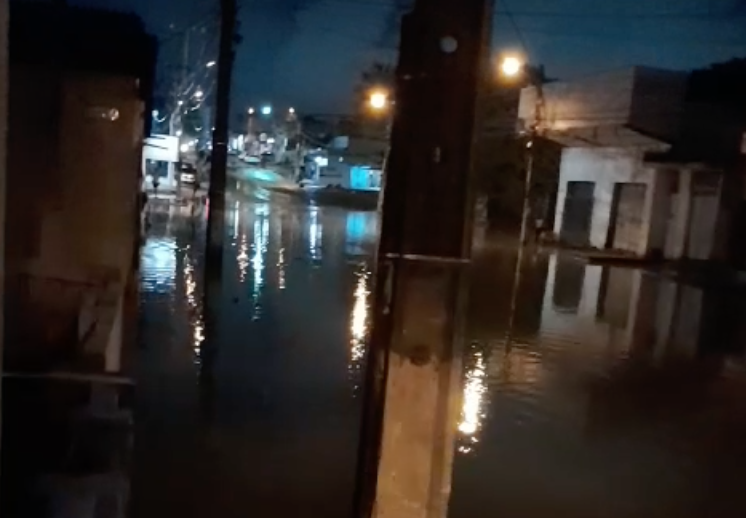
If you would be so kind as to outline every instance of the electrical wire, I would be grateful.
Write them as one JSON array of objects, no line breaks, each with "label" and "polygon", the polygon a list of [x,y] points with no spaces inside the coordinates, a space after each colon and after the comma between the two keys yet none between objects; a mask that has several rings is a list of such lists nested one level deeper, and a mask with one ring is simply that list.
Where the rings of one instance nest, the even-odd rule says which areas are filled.
[{"label": "electrical wire", "polygon": [[502,0],[502,4],[509,22],[513,28],[519,41],[519,43],[525,56],[528,57],[531,55],[525,38],[522,31],[516,22],[507,5],[507,0]]}]

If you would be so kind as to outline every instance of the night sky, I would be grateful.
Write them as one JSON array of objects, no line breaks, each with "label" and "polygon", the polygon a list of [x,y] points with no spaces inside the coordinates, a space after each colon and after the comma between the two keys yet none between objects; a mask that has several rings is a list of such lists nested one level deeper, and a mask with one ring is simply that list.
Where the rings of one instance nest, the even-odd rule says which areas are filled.
[{"label": "night sky", "polygon": [[[550,77],[568,78],[636,64],[678,69],[687,69],[746,55],[746,0],[589,0],[498,0],[495,14],[494,49],[527,50],[531,62],[544,64]],[[397,13],[408,0],[239,0],[243,41],[238,50],[234,86],[235,109],[265,102],[296,107],[304,112],[333,113],[349,111],[353,85],[362,68],[374,59],[395,60]],[[179,27],[197,22],[208,16],[216,16],[218,0],[77,0],[81,3],[135,12],[143,16],[151,31],[158,35],[167,34],[169,23]]]}]

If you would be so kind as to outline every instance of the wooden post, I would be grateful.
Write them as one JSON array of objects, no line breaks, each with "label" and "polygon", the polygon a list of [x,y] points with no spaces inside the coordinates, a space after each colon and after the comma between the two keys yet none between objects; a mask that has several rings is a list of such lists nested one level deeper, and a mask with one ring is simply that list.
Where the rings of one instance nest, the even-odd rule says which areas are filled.
[{"label": "wooden post", "polygon": [[461,395],[461,335],[464,279],[471,253],[473,202],[472,155],[478,87],[488,64],[487,54],[491,13],[490,0],[418,0],[413,11],[404,17],[400,60],[397,71],[396,104],[383,197],[382,234],[379,248],[373,317],[374,321],[368,363],[365,406],[355,507],[358,518],[445,518],[450,494],[451,472]]}]

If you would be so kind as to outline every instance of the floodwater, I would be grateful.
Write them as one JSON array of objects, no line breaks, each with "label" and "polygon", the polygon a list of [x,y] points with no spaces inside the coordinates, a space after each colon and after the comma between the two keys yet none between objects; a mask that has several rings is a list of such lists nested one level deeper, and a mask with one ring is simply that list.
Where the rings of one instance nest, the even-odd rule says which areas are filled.
[{"label": "floodwater", "polygon": [[[518,294],[513,293],[517,254],[490,239],[475,251],[466,334],[464,396],[455,461],[450,517],[593,518],[743,517],[743,481],[746,474],[746,313],[744,293],[731,287],[691,285],[632,269],[590,266],[564,255],[531,252],[523,259]],[[157,213],[142,253],[140,341],[135,364],[135,438],[130,483],[131,517],[350,517],[361,406],[361,386],[366,334],[369,328],[371,277],[377,230],[376,213],[310,205],[245,185],[230,194],[218,337],[205,341],[201,273],[204,224],[174,210]]]},{"label": "floodwater", "polygon": [[[465,353],[464,399],[456,457],[450,517],[463,518],[490,515],[510,517],[743,517],[741,481],[746,473],[746,366],[743,359],[744,296],[732,289],[689,286],[631,269],[588,266],[568,256],[534,253],[524,258],[515,314],[510,314],[516,258],[512,249],[489,244],[475,251]],[[172,217],[157,222],[143,253],[142,347],[138,377],[138,433],[133,484],[134,516],[350,516],[358,425],[362,360],[369,315],[370,278],[377,228],[375,213],[304,205],[286,198],[237,194],[231,202],[220,337],[208,376],[200,348],[203,343],[199,276],[201,231]]]},{"label": "floodwater", "polygon": [[375,249],[376,213],[306,205],[293,198],[249,190],[249,194],[235,192],[229,203],[218,338],[213,342],[204,341],[201,269],[202,224],[192,225],[179,215],[158,214],[142,255],[142,328],[137,377],[136,434],[132,488],[133,514],[136,518],[172,516],[190,517],[301,516],[350,517],[360,410],[360,395],[371,261]]}]

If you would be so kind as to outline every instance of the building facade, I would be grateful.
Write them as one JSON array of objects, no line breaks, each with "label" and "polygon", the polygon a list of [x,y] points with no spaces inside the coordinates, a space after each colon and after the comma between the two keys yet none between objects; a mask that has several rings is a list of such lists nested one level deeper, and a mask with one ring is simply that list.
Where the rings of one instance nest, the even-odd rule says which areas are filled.
[{"label": "building facade", "polygon": [[8,272],[6,299],[14,302],[5,308],[6,319],[14,323],[4,333],[9,344],[4,357],[12,369],[67,368],[84,365],[87,370],[121,371],[122,339],[126,325],[126,294],[136,280],[140,217],[140,167],[142,146],[156,45],[135,16],[53,5],[20,3],[11,5],[9,110],[8,201],[4,222],[9,241],[4,254]]},{"label": "building facade", "polygon": [[[730,230],[738,202],[732,194],[740,189],[743,173],[739,165],[737,140],[733,137],[743,131],[736,120],[724,123],[719,110],[714,107],[692,105],[686,98],[688,75],[683,73],[638,67],[570,83],[558,83],[545,86],[546,113],[539,125],[545,136],[563,145],[554,222],[554,235],[561,243],[573,247],[607,249],[642,257],[654,256],[667,259],[726,260],[729,248]],[[519,116],[522,125],[531,124],[537,91],[528,89],[523,91]]]}]

